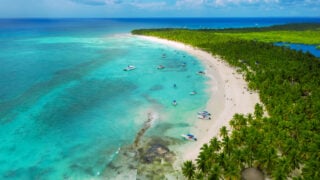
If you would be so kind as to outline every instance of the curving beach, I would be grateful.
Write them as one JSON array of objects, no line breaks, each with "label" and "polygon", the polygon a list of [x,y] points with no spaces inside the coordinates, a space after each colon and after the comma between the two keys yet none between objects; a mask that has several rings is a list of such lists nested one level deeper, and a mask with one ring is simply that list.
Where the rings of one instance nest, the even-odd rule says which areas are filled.
[{"label": "curving beach", "polygon": [[181,169],[180,164],[187,160],[195,160],[197,157],[203,144],[208,143],[212,137],[219,135],[220,128],[224,126],[229,126],[229,122],[232,118],[234,114],[239,113],[244,114],[253,113],[255,104],[260,102],[258,93],[256,92],[249,91],[246,83],[241,74],[236,71],[236,69],[230,66],[218,57],[204,51],[182,43],[159,38],[139,35],[139,37],[156,43],[160,43],[180,50],[185,51],[194,56],[202,62],[205,67],[205,75],[209,77],[209,85],[208,92],[210,97],[207,103],[206,110],[213,114],[212,119],[210,120],[198,120],[194,125],[190,132],[196,135],[198,140],[194,142],[190,142],[185,145],[174,147],[174,152],[175,150],[179,157],[174,166],[178,169]]}]

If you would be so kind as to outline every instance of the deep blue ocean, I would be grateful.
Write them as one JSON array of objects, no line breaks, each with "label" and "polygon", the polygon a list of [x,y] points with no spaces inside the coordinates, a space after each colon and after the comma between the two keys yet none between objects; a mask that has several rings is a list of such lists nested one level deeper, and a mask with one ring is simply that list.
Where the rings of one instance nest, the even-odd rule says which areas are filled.
[{"label": "deep blue ocean", "polygon": [[[242,27],[258,27],[279,24],[303,22],[320,22],[320,18],[184,18],[172,19],[156,18],[152,19],[0,19],[0,179],[101,179],[112,177],[111,163],[117,160],[119,152],[124,148],[132,145],[138,131],[142,128],[151,112],[155,117],[151,127],[144,137],[165,137],[177,139],[190,128],[195,120],[194,114],[206,106],[208,95],[206,91],[208,79],[195,73],[204,68],[196,58],[186,53],[130,35],[131,29],[144,28],[219,28]],[[132,71],[123,71],[129,64],[138,67]],[[195,90],[199,93],[195,96],[190,96],[189,92]],[[178,106],[172,106],[171,100],[177,100]],[[167,68],[160,70],[156,67],[161,64]]]}]

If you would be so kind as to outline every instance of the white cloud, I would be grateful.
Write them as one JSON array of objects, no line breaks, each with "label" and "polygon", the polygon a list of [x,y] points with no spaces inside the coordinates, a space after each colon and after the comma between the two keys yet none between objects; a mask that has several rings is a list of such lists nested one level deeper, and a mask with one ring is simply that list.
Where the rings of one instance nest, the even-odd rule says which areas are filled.
[{"label": "white cloud", "polygon": [[140,9],[161,9],[167,6],[167,3],[165,2],[132,2],[128,4],[134,7],[136,7]]},{"label": "white cloud", "polygon": [[176,6],[180,7],[187,6],[191,6],[191,7],[203,5],[205,2],[205,0],[177,0],[176,2]]},{"label": "white cloud", "polygon": [[107,5],[117,5],[125,7],[131,7],[141,9],[159,9],[163,8],[167,6],[167,3],[165,1],[159,2],[149,2],[151,1],[146,2],[139,0],[126,0],[128,1],[122,0],[104,0]]},{"label": "white cloud", "polygon": [[121,0],[104,0],[105,3],[109,5],[121,4],[125,3]]},{"label": "white cloud", "polygon": [[320,5],[320,0],[305,0],[305,2],[304,0],[305,4],[316,5]]},{"label": "white cloud", "polygon": [[277,3],[280,1],[278,0],[205,0],[205,4],[207,5],[214,6],[224,6],[233,5],[250,4],[259,4],[263,3],[268,4]]},{"label": "white cloud", "polygon": [[103,0],[70,0],[70,1],[81,4],[89,5],[94,6],[98,6],[105,5],[105,1]]}]

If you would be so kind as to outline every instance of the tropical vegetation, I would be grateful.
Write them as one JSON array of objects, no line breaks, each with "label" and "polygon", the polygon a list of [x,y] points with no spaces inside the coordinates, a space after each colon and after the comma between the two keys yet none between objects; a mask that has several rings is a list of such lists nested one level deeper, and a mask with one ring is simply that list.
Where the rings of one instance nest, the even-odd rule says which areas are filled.
[{"label": "tropical vegetation", "polygon": [[320,28],[319,24],[289,24],[287,25],[278,25],[269,27],[261,28],[253,28],[231,29],[215,30],[216,34],[223,33],[224,36],[238,37],[242,39],[250,40],[254,40],[273,43],[274,42],[284,42],[304,44],[315,45],[319,45],[320,39]]},{"label": "tropical vegetation", "polygon": [[247,81],[251,89],[259,92],[260,99],[263,105],[257,104],[254,113],[246,115],[236,113],[230,123],[230,129],[225,127],[221,128],[219,137],[213,137],[209,143],[203,145],[196,161],[186,161],[182,166],[182,172],[189,179],[240,179],[241,171],[246,168],[253,167],[259,169],[267,176],[273,179],[320,179],[320,60],[309,53],[292,50],[286,47],[279,47],[269,42],[275,42],[279,40],[286,42],[292,42],[294,37],[296,43],[320,44],[320,24],[314,24],[302,25],[297,24],[260,28],[213,30],[161,29],[151,30],[136,30],[132,33],[153,36],[182,42],[202,49],[220,57],[231,65],[237,67]]}]

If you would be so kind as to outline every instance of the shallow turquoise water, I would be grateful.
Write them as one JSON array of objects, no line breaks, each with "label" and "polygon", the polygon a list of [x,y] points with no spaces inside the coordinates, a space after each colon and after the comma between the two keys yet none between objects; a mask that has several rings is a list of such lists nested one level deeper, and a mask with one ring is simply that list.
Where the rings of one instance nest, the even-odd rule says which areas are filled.
[{"label": "shallow turquoise water", "polygon": [[[107,34],[103,36],[91,37],[57,36],[47,36],[17,39],[7,43],[5,53],[1,53],[1,61],[2,67],[0,83],[1,89],[0,114],[1,118],[0,135],[0,170],[1,178],[10,179],[59,179],[63,178],[84,179],[91,177],[97,177],[117,155],[118,148],[132,144],[137,133],[147,118],[148,112],[156,113],[159,117],[152,127],[148,132],[149,135],[158,135],[178,138],[182,132],[186,132],[192,121],[187,121],[189,116],[205,106],[207,97],[204,90],[206,79],[195,72],[204,68],[195,58],[187,54],[162,45],[149,42],[130,35],[122,34]],[[134,65],[138,68],[129,72],[122,71],[128,65]],[[191,90],[196,90],[200,93],[193,97],[188,95]],[[174,98],[179,104],[175,107],[170,104]],[[167,68],[161,70],[156,69],[160,63]],[[175,89],[172,84],[178,85]]]}]

